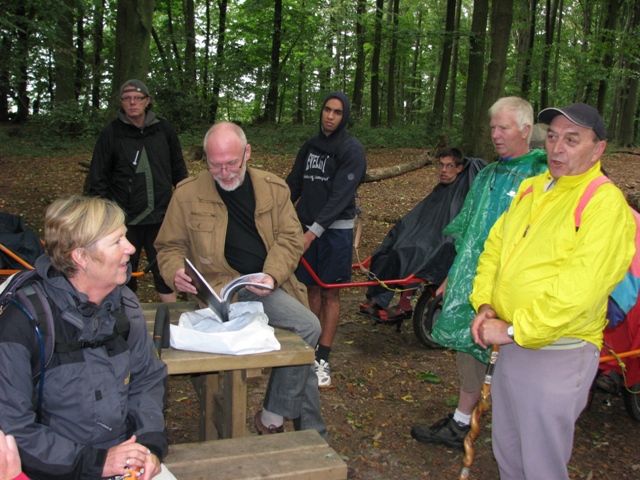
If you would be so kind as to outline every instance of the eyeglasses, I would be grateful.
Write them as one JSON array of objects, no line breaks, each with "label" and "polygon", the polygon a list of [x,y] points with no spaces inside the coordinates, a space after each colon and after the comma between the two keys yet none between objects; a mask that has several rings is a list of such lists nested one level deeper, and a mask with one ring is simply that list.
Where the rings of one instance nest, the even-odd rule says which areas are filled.
[{"label": "eyeglasses", "polygon": [[140,102],[147,98],[147,96],[145,95],[137,95],[133,96],[121,97],[121,101],[127,103],[127,102],[132,103],[130,102],[136,103]]},{"label": "eyeglasses", "polygon": [[454,164],[446,164],[439,162],[438,164],[438,168],[441,169],[448,170],[452,170],[456,168],[456,165]]},{"label": "eyeglasses", "polygon": [[246,151],[246,146],[241,157],[242,158],[223,164],[217,164],[207,161],[208,169],[213,173],[219,173],[224,170],[231,172],[235,172],[241,168],[244,160]]}]

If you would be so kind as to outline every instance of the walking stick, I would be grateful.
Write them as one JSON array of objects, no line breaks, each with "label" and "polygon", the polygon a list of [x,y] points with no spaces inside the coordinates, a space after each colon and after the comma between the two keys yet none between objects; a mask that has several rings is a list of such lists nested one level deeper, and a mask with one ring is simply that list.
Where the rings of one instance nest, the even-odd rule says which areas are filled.
[{"label": "walking stick", "polygon": [[499,345],[492,345],[491,350],[490,357],[481,391],[481,396],[471,415],[470,429],[464,440],[464,450],[465,454],[463,458],[461,471],[459,480],[469,479],[470,467],[473,462],[475,454],[473,444],[480,431],[480,418],[489,407],[489,399],[491,387],[493,372],[499,353]]}]

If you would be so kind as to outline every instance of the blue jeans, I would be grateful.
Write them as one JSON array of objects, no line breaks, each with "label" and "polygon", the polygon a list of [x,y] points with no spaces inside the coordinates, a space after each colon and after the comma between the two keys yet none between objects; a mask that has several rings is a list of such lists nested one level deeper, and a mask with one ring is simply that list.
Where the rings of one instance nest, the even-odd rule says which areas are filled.
[{"label": "blue jeans", "polygon": [[[264,401],[264,408],[270,412],[292,419],[296,430],[316,429],[323,438],[328,441],[326,426],[321,412],[318,388],[318,381],[313,365],[301,365],[303,366],[279,367],[273,368],[268,384]],[[239,292],[238,297],[240,301],[257,301],[262,303],[265,312],[269,319],[269,325],[296,333],[314,350],[321,332],[320,323],[316,316],[307,308],[279,287],[267,296],[261,297],[253,294],[244,289]]]}]

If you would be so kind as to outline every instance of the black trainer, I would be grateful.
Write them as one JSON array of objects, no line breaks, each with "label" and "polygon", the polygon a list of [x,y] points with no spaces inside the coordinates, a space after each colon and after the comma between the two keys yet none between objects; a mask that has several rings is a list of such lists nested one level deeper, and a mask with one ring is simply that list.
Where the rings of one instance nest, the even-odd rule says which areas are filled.
[{"label": "black trainer", "polygon": [[425,444],[441,444],[455,449],[464,450],[463,442],[470,428],[470,425],[462,426],[453,419],[453,413],[449,415],[430,427],[418,426],[414,426],[411,430],[411,436],[418,441]]}]

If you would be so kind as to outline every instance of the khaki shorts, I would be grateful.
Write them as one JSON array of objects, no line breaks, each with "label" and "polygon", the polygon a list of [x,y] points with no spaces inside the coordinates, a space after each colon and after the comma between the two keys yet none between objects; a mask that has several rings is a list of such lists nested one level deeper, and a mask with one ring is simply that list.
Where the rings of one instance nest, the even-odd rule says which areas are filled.
[{"label": "khaki shorts", "polygon": [[473,392],[480,389],[484,380],[487,366],[471,355],[457,350],[456,355],[456,362],[461,388],[465,392]]}]

